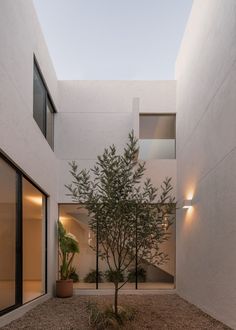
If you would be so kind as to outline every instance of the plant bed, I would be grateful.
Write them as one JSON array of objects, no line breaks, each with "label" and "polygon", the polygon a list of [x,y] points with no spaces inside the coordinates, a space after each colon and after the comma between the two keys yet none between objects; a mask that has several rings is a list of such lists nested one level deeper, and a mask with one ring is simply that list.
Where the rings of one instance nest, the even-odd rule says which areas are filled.
[{"label": "plant bed", "polygon": [[[147,329],[152,330],[160,329],[183,330],[230,330],[230,328],[206,314],[193,305],[187,302],[175,294],[167,295],[164,294],[160,295],[121,295],[119,305],[128,306],[135,309],[136,312],[133,320],[127,320],[123,326],[120,326],[120,329],[139,330],[143,330]],[[113,296],[75,296],[65,299],[53,298],[26,313],[24,316],[4,327],[0,330],[14,330],[18,329],[41,330],[53,330],[57,329],[62,330],[66,329],[77,330],[91,330],[89,323],[89,318],[88,303],[96,303],[101,309],[113,303]]]}]

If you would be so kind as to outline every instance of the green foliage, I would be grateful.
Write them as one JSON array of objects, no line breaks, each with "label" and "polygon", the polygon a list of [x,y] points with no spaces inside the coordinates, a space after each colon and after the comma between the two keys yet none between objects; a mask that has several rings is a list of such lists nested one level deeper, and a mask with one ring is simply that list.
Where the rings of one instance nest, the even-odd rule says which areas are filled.
[{"label": "green foliage", "polygon": [[100,309],[96,303],[90,302],[89,302],[87,306],[87,308],[89,312],[89,325],[97,330],[109,330],[120,329],[121,326],[124,325],[125,321],[131,321],[133,320],[135,315],[135,311],[129,307],[124,307],[118,306],[118,311],[117,315],[112,307],[113,306],[109,306],[104,309]]},{"label": "green foliage", "polygon": [[72,266],[71,268],[70,266],[69,275],[69,279],[72,279],[74,283],[79,282],[79,276],[77,272],[76,273],[76,268]]},{"label": "green foliage", "polygon": [[122,273],[118,271],[112,270],[107,270],[104,274],[105,279],[109,282],[122,282],[124,281],[124,277]]},{"label": "green foliage", "polygon": [[58,222],[58,230],[59,250],[59,254],[61,263],[59,272],[60,274],[60,279],[63,280],[69,279],[70,272],[73,259],[76,253],[79,253],[79,247],[78,242],[75,237],[75,236],[69,233],[67,233],[63,225],[59,220]]},{"label": "green foliage", "polygon": [[[137,280],[139,283],[147,281],[146,280],[146,270],[144,268],[140,267],[138,267],[137,270]],[[128,282],[134,283],[135,281],[136,283],[136,270],[134,269],[130,269],[132,270],[129,270],[128,278]]]},{"label": "green foliage", "polygon": [[[118,153],[116,147],[113,145],[105,149],[102,155],[97,157],[97,161],[94,167],[90,170],[79,170],[78,165],[74,162],[70,163],[70,172],[72,176],[72,183],[66,186],[73,201],[84,205],[87,209],[89,213],[89,224],[90,228],[96,236],[99,250],[99,258],[105,260],[110,271],[120,273],[124,273],[135,260],[137,255],[139,265],[143,260],[159,265],[164,263],[168,260],[168,256],[160,250],[160,245],[170,237],[168,230],[175,220],[176,203],[171,194],[172,191],[171,178],[166,178],[159,189],[153,186],[150,179],[143,179],[145,172],[145,162],[137,162],[138,144],[132,131],[129,135],[129,141],[124,149],[122,155]],[[117,314],[117,297],[118,291],[125,283],[119,286],[118,277],[114,277],[113,281],[115,288],[115,306]],[[168,219],[163,227],[163,219]]]},{"label": "green foliage", "polygon": [[[97,273],[96,275],[96,270],[92,270],[85,276],[84,281],[84,282],[89,283],[96,283],[96,279]],[[102,281],[102,272],[99,271],[98,274],[98,283],[101,283]]]}]

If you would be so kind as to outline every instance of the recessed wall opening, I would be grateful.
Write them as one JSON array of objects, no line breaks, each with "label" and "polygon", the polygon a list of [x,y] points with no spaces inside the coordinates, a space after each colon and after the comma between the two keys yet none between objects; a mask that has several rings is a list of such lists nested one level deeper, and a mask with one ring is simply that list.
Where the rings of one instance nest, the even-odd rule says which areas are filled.
[{"label": "recessed wall opening", "polygon": [[[113,283],[110,281],[108,267],[105,261],[101,260],[98,256],[96,248],[96,238],[92,231],[89,228],[89,218],[87,210],[83,206],[76,204],[59,204],[59,219],[63,224],[67,232],[72,233],[78,239],[80,252],[74,259],[73,266],[79,278],[79,281],[74,283],[74,289],[113,289]],[[121,290],[144,289],[173,289],[175,286],[175,225],[170,227],[171,238],[161,245],[161,250],[169,255],[169,261],[162,265],[151,264],[143,260],[143,261],[138,268],[137,274],[137,285],[136,282],[136,272],[135,263],[131,265],[125,274],[121,277],[120,282],[122,283],[129,278],[128,282],[123,286]]]},{"label": "recessed wall opening", "polygon": [[139,154],[139,159],[143,160],[160,159],[176,159],[176,114],[140,114],[139,119],[139,147],[140,145]]}]

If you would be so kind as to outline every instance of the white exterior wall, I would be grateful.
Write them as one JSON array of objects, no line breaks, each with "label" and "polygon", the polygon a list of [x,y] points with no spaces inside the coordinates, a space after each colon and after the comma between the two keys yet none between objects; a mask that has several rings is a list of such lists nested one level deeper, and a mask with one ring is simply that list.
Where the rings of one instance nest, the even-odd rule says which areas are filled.
[{"label": "white exterior wall", "polygon": [[236,300],[236,265],[235,258],[236,236],[236,182],[235,178],[236,160],[236,16],[236,0],[195,0],[176,64],[177,94],[177,157],[178,199],[193,198],[193,208],[187,211],[180,210],[177,222],[177,288],[179,294],[211,315],[236,329],[236,316],[235,312]]},{"label": "white exterior wall", "polygon": [[[1,42],[0,53],[0,149],[38,185],[49,195],[48,220],[48,295],[52,294],[52,289],[55,282],[56,273],[55,262],[56,258],[55,239],[55,222],[57,218],[57,177],[56,173],[57,161],[55,155],[49,146],[33,118],[33,54],[35,54],[53,99],[56,105],[58,104],[57,89],[57,80],[38,22],[31,0],[1,0],[0,5],[0,38]],[[0,325],[12,318],[18,316],[32,305],[32,306],[46,297],[30,303],[0,318]]]},{"label": "white exterior wall", "polygon": [[[18,316],[36,304],[47,298],[52,294],[56,276],[56,241],[55,222],[58,216],[58,202],[63,203],[71,201],[65,194],[64,184],[69,183],[71,178],[68,172],[68,161],[77,160],[82,167],[89,168],[93,165],[98,154],[103,152],[104,147],[114,143],[120,150],[127,141],[128,134],[133,127],[138,135],[138,124],[139,112],[156,113],[175,113],[175,81],[58,81],[43,37],[40,28],[34,8],[31,0],[2,0],[0,4],[0,38],[1,42],[0,55],[0,148],[18,167],[49,195],[48,215],[48,294],[0,318],[0,326]],[[55,116],[55,152],[53,152],[45,139],[33,117],[33,54],[35,54],[45,80],[58,112]],[[173,184],[176,189],[176,160],[153,160],[147,163],[147,174],[155,184],[160,184],[167,175],[173,177]],[[167,271],[174,273],[173,265]]]},{"label": "white exterior wall", "polygon": [[[66,194],[67,192],[64,185],[70,183],[71,179],[68,163],[69,161],[76,160],[81,168],[92,168],[97,156],[103,152],[104,148],[114,143],[118,148],[121,151],[127,141],[128,133],[134,128],[138,137],[138,122],[139,112],[156,113],[175,113],[175,81],[59,81],[60,111],[57,115],[56,122],[55,141],[56,139],[55,153],[60,160],[59,171],[59,202],[63,203],[72,201]],[[173,177],[173,183],[175,187],[176,175],[176,160],[154,160],[147,163],[147,174],[152,178],[154,183],[159,184],[167,176]]]},{"label": "white exterior wall", "polygon": [[[69,167],[68,162],[75,160],[81,169],[83,168],[90,169],[94,164],[98,155],[103,153],[104,149],[114,143],[121,152],[127,141],[129,132],[134,128],[137,138],[139,134],[139,113],[176,113],[175,95],[176,91],[176,81],[59,81],[60,113],[57,114],[56,123],[55,138],[56,142],[55,151],[60,163],[59,168],[59,203],[71,202],[71,198],[66,195],[67,191],[64,185],[70,183],[72,178],[69,172]],[[176,194],[176,159],[168,160],[151,160],[146,162],[146,176],[151,178],[153,183],[158,187],[162,183],[166,176],[172,177],[172,182],[174,189],[173,194]],[[175,234],[172,239],[162,245],[162,250],[169,255],[171,261],[159,267],[171,274],[175,276]]]}]

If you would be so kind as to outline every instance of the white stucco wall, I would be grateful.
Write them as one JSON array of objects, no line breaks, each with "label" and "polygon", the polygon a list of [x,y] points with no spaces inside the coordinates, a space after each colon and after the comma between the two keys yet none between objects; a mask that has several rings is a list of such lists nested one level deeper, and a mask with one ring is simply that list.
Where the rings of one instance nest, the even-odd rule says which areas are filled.
[{"label": "white stucco wall", "polygon": [[178,199],[193,198],[193,209],[186,211],[180,210],[177,222],[177,287],[179,294],[208,313],[236,329],[236,316],[235,312],[236,298],[236,265],[235,261],[236,231],[235,215],[236,211],[236,182],[235,178],[236,158],[236,58],[236,0],[195,0],[176,64],[177,94],[177,157]]},{"label": "white stucco wall", "polygon": [[[95,162],[97,155],[101,154],[105,147],[114,143],[121,151],[127,141],[128,133],[134,128],[138,136],[138,120],[139,112],[156,113],[175,113],[175,89],[176,85],[175,81],[59,81],[59,112],[56,119],[55,136],[56,143],[55,148],[55,153],[60,160],[59,171],[59,199],[60,203],[72,201],[65,195],[67,192],[63,185],[71,182],[71,177],[68,171],[68,161],[76,160],[81,168],[90,168]],[[168,175],[173,177],[173,183],[175,187],[176,173],[176,160],[156,160],[147,162],[147,174],[152,177],[153,181],[158,184]]]},{"label": "white stucco wall", "polygon": [[[70,183],[72,178],[69,172],[68,162],[75,159],[80,168],[91,168],[95,163],[97,155],[101,154],[105,148],[114,143],[120,152],[126,144],[129,132],[134,128],[137,138],[139,134],[139,113],[176,113],[176,107],[175,101],[176,85],[176,81],[60,81],[59,84],[59,112],[56,119],[55,136],[56,143],[55,150],[56,154],[59,159],[59,203],[71,202],[71,198],[66,195],[67,191],[64,185]],[[154,185],[158,186],[162,183],[166,176],[172,177],[172,182],[174,189],[173,194],[176,193],[176,159],[163,160],[148,160],[146,163],[146,176],[151,178]],[[173,235],[172,239],[162,246],[163,251],[168,253],[171,261],[159,267],[171,274],[175,275],[175,236]]]},{"label": "white stucco wall", "polygon": [[[93,165],[97,155],[103,151],[104,147],[114,143],[121,149],[127,141],[128,133],[133,127],[138,134],[138,118],[139,112],[156,113],[175,113],[175,93],[176,85],[175,81],[58,81],[43,37],[40,28],[36,14],[31,0],[1,0],[0,5],[0,100],[0,150],[49,195],[48,211],[48,291],[51,295],[56,276],[56,259],[55,222],[57,218],[58,202],[63,203],[71,201],[65,195],[66,191],[63,185],[70,182],[71,178],[68,172],[68,161],[77,160],[81,167],[89,168]],[[58,112],[55,116],[55,152],[52,151],[33,118],[33,54],[35,54],[45,80]],[[173,177],[173,184],[176,189],[176,160],[154,160],[147,163],[147,175],[151,177],[155,184],[160,184],[167,175]],[[0,326],[30,308],[31,303],[0,318]],[[38,300],[39,303],[45,297]]]},{"label": "white stucco wall", "polygon": [[[55,282],[55,257],[56,253],[55,246],[55,221],[57,217],[57,171],[56,173],[57,161],[54,152],[52,151],[33,118],[33,54],[35,54],[53,99],[56,105],[58,104],[57,87],[57,80],[40,28],[32,2],[29,0],[1,0],[0,5],[0,38],[1,42],[0,53],[0,149],[39,186],[49,195],[48,220],[48,293],[52,294],[52,288]],[[17,316],[28,307],[24,306],[17,311],[11,313],[6,316],[1,317],[0,325],[13,315]]]}]

